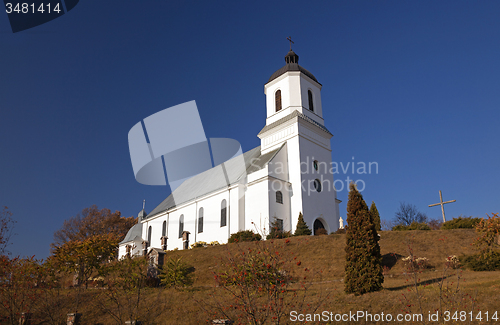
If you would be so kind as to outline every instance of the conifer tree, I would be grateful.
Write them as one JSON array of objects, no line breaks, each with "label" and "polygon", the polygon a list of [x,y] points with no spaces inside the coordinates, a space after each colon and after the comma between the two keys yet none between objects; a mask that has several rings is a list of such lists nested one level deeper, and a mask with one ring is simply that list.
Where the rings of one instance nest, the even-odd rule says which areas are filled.
[{"label": "conifer tree", "polygon": [[370,213],[372,217],[373,222],[375,225],[376,232],[377,231],[381,231],[381,222],[379,212],[373,200],[372,203],[370,207]]},{"label": "conifer tree", "polygon": [[304,220],[303,216],[304,215],[300,212],[294,236],[311,235],[312,233],[312,232],[309,228]]},{"label": "conifer tree", "polygon": [[351,183],[348,199],[347,214],[347,221],[348,225],[346,233],[346,246],[345,250],[346,254],[344,289],[347,294],[352,293],[359,295],[370,292],[381,290],[384,278],[382,272],[380,247],[378,242],[379,238],[367,206],[362,196],[357,189],[354,183]]}]

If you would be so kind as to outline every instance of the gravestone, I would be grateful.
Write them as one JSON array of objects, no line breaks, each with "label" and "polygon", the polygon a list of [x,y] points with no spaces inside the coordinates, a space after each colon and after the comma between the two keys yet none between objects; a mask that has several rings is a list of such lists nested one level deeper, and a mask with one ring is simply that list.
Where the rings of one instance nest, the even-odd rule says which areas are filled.
[{"label": "gravestone", "polygon": [[80,323],[81,318],[82,314],[80,313],[71,313],[67,314],[67,325],[79,325]]}]

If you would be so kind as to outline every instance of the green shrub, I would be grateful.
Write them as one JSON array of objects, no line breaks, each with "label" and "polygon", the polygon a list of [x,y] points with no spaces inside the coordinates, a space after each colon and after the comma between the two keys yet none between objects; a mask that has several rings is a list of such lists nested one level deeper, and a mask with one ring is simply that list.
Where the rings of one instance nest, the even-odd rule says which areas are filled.
[{"label": "green shrub", "polygon": [[408,226],[402,225],[402,224],[394,226],[392,229],[392,231],[399,231],[418,230],[431,230],[431,228],[426,223],[422,222],[423,223],[413,222]]},{"label": "green shrub", "polygon": [[382,257],[380,251],[379,239],[373,219],[361,194],[357,189],[354,183],[351,183],[348,196],[347,211],[347,225],[345,255],[345,265],[344,290],[346,294],[354,293],[355,296],[371,292],[378,291],[383,289],[382,285],[384,278],[382,264]]},{"label": "green shrub", "polygon": [[175,259],[171,258],[168,259],[160,270],[160,283],[168,287],[174,287],[178,288],[190,285],[193,283],[192,272],[194,271],[194,267],[188,265],[183,262],[181,258]]},{"label": "green shrub", "polygon": [[500,270],[500,252],[493,250],[486,250],[477,254],[466,256],[462,258],[464,265],[468,268],[474,271],[491,271]]},{"label": "green shrub", "polygon": [[477,224],[481,221],[481,218],[465,217],[457,217],[459,218],[454,218],[451,220],[444,222],[441,228],[441,229],[445,230],[454,229],[471,229],[475,228]]},{"label": "green shrub", "polygon": [[294,236],[298,236],[311,235],[312,233],[312,232],[307,225],[303,218],[303,216],[301,212],[300,212]]},{"label": "green shrub", "polygon": [[229,237],[228,243],[242,242],[245,241],[260,241],[262,238],[260,234],[257,234],[250,230],[246,230],[242,231],[239,231],[236,233],[231,234],[230,239]]}]

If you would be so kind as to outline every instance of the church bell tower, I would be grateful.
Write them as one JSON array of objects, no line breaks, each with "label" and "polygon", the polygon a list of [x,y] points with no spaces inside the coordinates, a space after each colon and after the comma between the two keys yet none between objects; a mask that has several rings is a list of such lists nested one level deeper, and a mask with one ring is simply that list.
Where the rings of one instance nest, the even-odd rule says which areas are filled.
[{"label": "church bell tower", "polygon": [[272,74],[265,86],[267,119],[265,126],[258,135],[261,140],[261,153],[265,154],[279,148],[286,150],[288,169],[288,181],[291,185],[289,189],[291,222],[291,232],[295,231],[299,213],[303,213],[304,218],[310,229],[316,233],[323,232],[329,233],[338,229],[339,225],[339,205],[340,201],[336,199],[336,192],[331,171],[332,163],[330,140],[333,135],[325,126],[324,122],[321,95],[322,86],[313,74],[298,64],[299,57],[291,48],[285,57],[285,65]]}]

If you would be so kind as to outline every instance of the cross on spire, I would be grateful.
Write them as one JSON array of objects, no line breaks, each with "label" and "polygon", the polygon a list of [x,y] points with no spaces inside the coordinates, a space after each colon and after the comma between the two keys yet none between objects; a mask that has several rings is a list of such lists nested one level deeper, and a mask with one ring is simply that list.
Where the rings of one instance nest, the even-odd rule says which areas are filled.
[{"label": "cross on spire", "polygon": [[294,43],[291,38],[291,36],[290,36],[286,38],[290,43],[290,50],[292,50],[292,44],[294,44]]},{"label": "cross on spire", "polygon": [[442,196],[442,192],[440,191],[439,190],[440,199],[440,203],[432,204],[428,206],[431,207],[439,205],[441,206],[442,214],[443,218],[443,222],[446,222],[444,208],[444,204],[456,202],[456,200],[454,200],[443,202]]},{"label": "cross on spire", "polygon": [[143,211],[145,208],[145,198],[143,201]]}]

